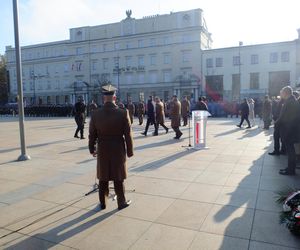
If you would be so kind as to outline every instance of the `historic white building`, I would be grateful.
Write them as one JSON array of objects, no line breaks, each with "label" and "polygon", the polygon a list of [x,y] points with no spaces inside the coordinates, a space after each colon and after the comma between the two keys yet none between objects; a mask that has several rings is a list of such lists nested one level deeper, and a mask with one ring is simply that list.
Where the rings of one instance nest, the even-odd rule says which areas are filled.
[{"label": "historic white building", "polygon": [[[298,39],[286,42],[245,46],[241,43],[236,47],[217,49],[211,49],[212,40],[207,28],[201,9],[197,9],[161,15],[157,15],[136,19],[131,17],[131,11],[126,11],[126,18],[119,22],[90,27],[71,28],[69,40],[34,45],[22,47],[22,62],[24,94],[27,103],[48,104],[55,104],[74,103],[77,96],[84,96],[86,102],[95,99],[99,102],[101,98],[99,91],[99,87],[104,84],[110,82],[118,86],[121,99],[125,101],[129,95],[136,102],[139,98],[146,99],[148,95],[156,95],[164,99],[170,98],[174,94],[180,96],[187,95],[195,98],[203,94],[215,99],[223,98],[228,100],[239,99],[244,96],[261,96],[266,94],[277,95],[279,90],[283,85],[290,84],[294,86],[300,82],[300,29]],[[9,75],[10,99],[13,100],[17,95],[15,56],[14,48],[7,46],[6,51]]]},{"label": "historic white building", "polygon": [[260,97],[267,94],[271,96],[275,96],[279,95],[279,91],[283,86],[290,85],[293,87],[300,83],[300,29],[298,39],[292,41],[254,45],[245,46],[240,42],[239,46],[227,48],[215,49],[211,49],[203,51],[203,57],[202,70],[206,88],[206,94],[213,98],[223,97],[228,100],[238,100],[244,97]]},{"label": "historic white building", "polygon": [[[74,103],[76,96],[81,95],[88,101],[93,98],[99,99],[99,86],[106,83],[111,82],[119,87],[121,99],[125,100],[130,95],[135,102],[140,98],[146,98],[150,94],[159,96],[166,99],[174,94],[181,95],[181,94],[198,96],[201,82],[201,49],[211,48],[211,34],[208,33],[201,9],[197,9],[161,15],[148,16],[141,19],[131,18],[131,11],[126,12],[127,17],[120,22],[90,27],[82,27],[70,29],[70,40],[22,47],[24,96],[28,102],[60,104],[68,102]],[[10,82],[10,94],[13,99],[17,94],[17,90],[14,48],[7,46],[6,51]]]}]

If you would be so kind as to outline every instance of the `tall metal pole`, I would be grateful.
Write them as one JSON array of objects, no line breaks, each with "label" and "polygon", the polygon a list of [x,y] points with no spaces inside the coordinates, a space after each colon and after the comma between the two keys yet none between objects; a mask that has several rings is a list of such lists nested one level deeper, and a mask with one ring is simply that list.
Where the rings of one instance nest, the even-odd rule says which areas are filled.
[{"label": "tall metal pole", "polygon": [[17,0],[13,0],[13,6],[14,26],[15,42],[16,64],[17,81],[18,85],[18,109],[20,136],[21,150],[21,154],[18,158],[18,161],[23,161],[28,160],[31,158],[26,153],[25,133],[24,124],[24,115],[23,96],[23,92],[22,75],[21,54],[20,46],[19,41],[18,17],[18,2]]}]

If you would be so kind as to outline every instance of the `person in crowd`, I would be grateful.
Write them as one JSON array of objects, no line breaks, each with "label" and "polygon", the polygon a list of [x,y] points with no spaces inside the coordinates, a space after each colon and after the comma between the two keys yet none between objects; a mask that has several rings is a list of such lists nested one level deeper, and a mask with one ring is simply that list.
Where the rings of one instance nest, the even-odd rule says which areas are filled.
[{"label": "person in crowd", "polygon": [[188,96],[184,96],[184,97],[181,103],[181,113],[183,121],[183,126],[187,126],[188,122],[188,119],[190,111],[190,103],[187,97]]},{"label": "person in crowd", "polygon": [[202,97],[200,97],[199,96],[198,101],[195,106],[195,110],[201,110],[208,111],[208,107],[206,103],[206,99],[203,95]]},{"label": "person in crowd", "polygon": [[246,121],[248,125],[247,129],[248,128],[251,128],[250,122],[248,118],[249,116],[249,106],[247,100],[247,98],[244,98],[244,101],[240,106],[241,120],[239,125],[236,126],[241,128],[241,127],[244,121],[246,120]]},{"label": "person in crowd", "polygon": [[97,109],[97,105],[94,100],[92,100],[90,105],[89,106],[89,112],[90,114],[95,110]]},{"label": "person in crowd", "polygon": [[127,108],[129,112],[129,115],[131,123],[132,125],[133,121],[133,120],[135,112],[135,105],[133,103],[131,98],[128,99]]},{"label": "person in crowd", "polygon": [[157,97],[155,99],[156,104],[155,109],[155,114],[156,118],[155,119],[156,123],[155,132],[152,134],[155,136],[159,135],[158,134],[159,125],[161,125],[165,130],[167,134],[169,129],[165,126],[165,117],[164,106],[161,100]]},{"label": "person in crowd", "polygon": [[89,129],[89,150],[92,155],[97,158],[97,177],[99,180],[99,197],[101,209],[105,209],[109,193],[109,181],[113,181],[119,210],[126,208],[130,205],[131,201],[126,201],[124,192],[124,180],[127,176],[126,161],[126,157],[133,157],[133,142],[130,118],[127,110],[119,108],[115,103],[116,95],[115,97],[116,88],[111,85],[102,86],[102,93],[104,97],[104,106],[92,112]]},{"label": "person in crowd", "polygon": [[280,125],[281,129],[282,138],[285,145],[288,158],[288,164],[287,168],[279,170],[280,175],[295,175],[296,161],[296,154],[294,146],[299,140],[299,124],[300,120],[299,117],[300,109],[299,104],[293,94],[293,89],[289,86],[285,86],[281,91],[283,92],[281,93],[284,103],[279,117],[275,123],[275,125]]},{"label": "person in crowd", "polygon": [[145,106],[144,101],[140,100],[137,106],[137,113],[139,121],[139,125],[142,125],[143,124],[143,120],[145,112]]},{"label": "person in crowd", "polygon": [[[84,127],[85,115],[86,107],[83,101],[83,98],[81,97],[79,97],[77,102],[74,107],[75,121],[77,125],[77,128],[74,135],[75,138],[85,139],[84,134]],[[78,136],[78,132],[80,132],[80,137]]]},{"label": "person in crowd", "polygon": [[263,130],[264,129],[269,130],[270,124],[271,126],[272,114],[272,104],[270,99],[268,95],[266,95],[263,104],[262,113],[262,117],[264,124]]},{"label": "person in crowd", "polygon": [[171,105],[170,110],[171,126],[174,131],[176,135],[174,138],[175,139],[180,139],[180,138],[182,135],[182,133],[179,128],[180,127],[181,111],[181,104],[176,95],[174,95],[172,99],[172,101]]},{"label": "person in crowd", "polygon": [[279,123],[276,123],[280,115],[284,101],[284,100],[282,97],[282,90],[280,93],[280,100],[276,100],[278,101],[272,106],[272,110],[274,123],[274,129],[273,136],[274,144],[274,148],[273,152],[270,152],[267,154],[272,155],[276,155],[285,154],[286,150],[285,151],[285,146],[281,137],[281,127]]},{"label": "person in crowd", "polygon": [[249,120],[251,121],[251,125],[252,127],[255,126],[255,114],[254,110],[255,102],[252,98],[249,98]]},{"label": "person in crowd", "polygon": [[157,131],[156,127],[155,114],[155,108],[153,102],[153,97],[151,96],[150,95],[147,104],[147,120],[145,130],[142,134],[141,132],[142,135],[147,136],[147,133],[150,125],[154,125],[155,132],[156,131]]}]

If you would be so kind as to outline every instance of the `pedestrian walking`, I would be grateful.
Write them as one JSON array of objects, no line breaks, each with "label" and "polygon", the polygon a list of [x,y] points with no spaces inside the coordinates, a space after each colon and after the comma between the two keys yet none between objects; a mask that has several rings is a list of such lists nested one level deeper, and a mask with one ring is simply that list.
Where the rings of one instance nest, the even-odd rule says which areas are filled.
[{"label": "pedestrian walking", "polygon": [[159,135],[158,134],[159,125],[161,125],[165,130],[167,134],[169,129],[165,126],[165,111],[164,105],[161,100],[157,97],[155,99],[156,104],[155,108],[156,120],[155,118],[156,124],[155,131],[153,135],[155,136]]},{"label": "pedestrian walking", "polygon": [[104,102],[104,106],[94,111],[91,117],[89,131],[89,150],[92,155],[97,158],[97,177],[99,180],[99,197],[101,209],[105,209],[109,192],[109,181],[113,181],[115,192],[117,196],[118,209],[120,210],[127,207],[132,201],[126,201],[125,196],[124,180],[127,176],[126,161],[126,157],[133,157],[133,142],[131,128],[131,124],[128,111],[125,109],[119,108],[115,103],[116,95],[115,97],[116,88],[111,85],[102,86],[102,91]]},{"label": "pedestrian walking", "polygon": [[154,125],[154,131],[157,131],[156,127],[155,114],[155,108],[153,102],[153,97],[151,96],[150,95],[147,104],[147,120],[145,130],[142,134],[141,132],[142,135],[147,136],[147,133],[150,125]]},{"label": "pedestrian walking", "polygon": [[241,128],[241,127],[244,121],[246,120],[246,121],[248,125],[247,129],[248,128],[251,128],[250,122],[248,118],[249,116],[249,106],[247,100],[247,98],[244,98],[244,101],[240,106],[241,120],[239,125],[236,126]]},{"label": "pedestrian walking", "polygon": [[272,116],[272,104],[270,99],[268,95],[266,95],[263,104],[262,113],[262,117],[264,124],[263,130],[264,129],[268,130],[271,124]]},{"label": "pedestrian walking", "polygon": [[133,120],[135,112],[135,105],[133,103],[131,98],[128,99],[127,108],[129,112],[129,115],[131,123],[132,124],[133,124]]},{"label": "pedestrian walking", "polygon": [[137,113],[139,121],[139,125],[142,125],[143,123],[144,116],[145,112],[145,105],[143,101],[141,99],[140,102],[138,104],[137,109]]}]

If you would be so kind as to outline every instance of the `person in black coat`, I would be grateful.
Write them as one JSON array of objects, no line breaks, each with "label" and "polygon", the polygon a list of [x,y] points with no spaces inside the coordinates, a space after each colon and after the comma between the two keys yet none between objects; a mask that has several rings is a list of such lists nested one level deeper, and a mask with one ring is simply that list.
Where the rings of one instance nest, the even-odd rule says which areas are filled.
[{"label": "person in black coat", "polygon": [[198,101],[195,106],[194,110],[201,110],[208,111],[208,108],[206,103],[205,102],[206,98],[204,97],[199,97]]},{"label": "person in black coat", "polygon": [[285,175],[295,175],[296,161],[296,154],[295,150],[294,145],[298,140],[299,126],[299,120],[300,108],[299,104],[296,99],[290,86],[285,86],[281,91],[284,102],[281,112],[279,117],[275,123],[275,125],[279,125],[281,128],[281,133],[283,141],[286,147],[286,151],[288,156],[288,167],[279,171],[280,174]]},{"label": "person in black coat", "polygon": [[85,116],[86,106],[83,101],[83,99],[84,98],[80,97],[74,107],[74,109],[75,121],[77,125],[77,129],[76,129],[74,137],[79,139],[78,132],[80,132],[80,139],[85,139],[84,136],[84,124]]},{"label": "person in black coat", "polygon": [[247,101],[247,98],[244,98],[244,102],[240,105],[241,119],[240,124],[236,126],[241,128],[242,125],[245,119],[248,124],[248,127],[246,128],[251,128],[250,122],[248,118],[249,116],[249,105]]},{"label": "person in black coat", "polygon": [[[276,155],[285,154],[285,147],[280,134],[281,128],[280,130],[280,125],[275,123],[274,126],[273,141],[274,139],[274,151],[267,154],[272,155]],[[275,107],[276,108],[272,109],[273,117],[274,122],[276,122],[278,119],[280,115],[284,101],[282,98],[278,101],[276,102],[272,102],[275,104],[271,107]],[[280,147],[280,138],[281,140],[281,150]]]},{"label": "person in black coat", "polygon": [[150,95],[147,104],[147,120],[145,130],[143,133],[140,134],[147,136],[148,129],[150,125],[154,125],[155,131],[157,131],[156,125],[155,112],[155,108],[152,95],[151,97]]}]

